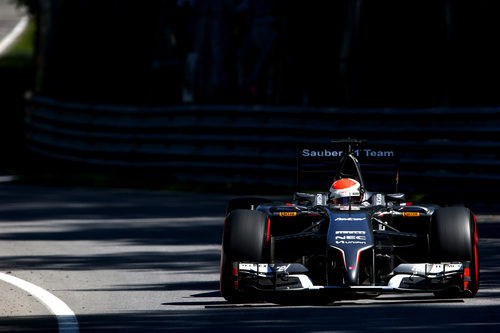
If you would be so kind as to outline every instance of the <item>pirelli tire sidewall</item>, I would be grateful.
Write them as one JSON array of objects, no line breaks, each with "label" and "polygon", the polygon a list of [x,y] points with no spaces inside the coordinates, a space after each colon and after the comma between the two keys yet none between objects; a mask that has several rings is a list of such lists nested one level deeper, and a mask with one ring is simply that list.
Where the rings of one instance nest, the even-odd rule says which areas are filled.
[{"label": "pirelli tire sidewall", "polygon": [[236,287],[233,275],[233,263],[242,261],[245,262],[266,262],[269,255],[269,248],[267,242],[268,217],[263,212],[254,210],[239,209],[231,212],[226,218],[224,227],[222,247],[221,262],[220,291],[223,297],[230,302],[240,302],[251,301],[251,296],[244,291]]},{"label": "pirelli tire sidewall", "polygon": [[430,235],[430,248],[433,261],[438,262],[470,262],[469,268],[470,276],[472,280],[468,285],[468,290],[473,294],[469,296],[474,296],[479,287],[479,271],[477,237],[477,224],[474,216],[468,208],[464,207],[447,207],[437,209],[432,217]]}]

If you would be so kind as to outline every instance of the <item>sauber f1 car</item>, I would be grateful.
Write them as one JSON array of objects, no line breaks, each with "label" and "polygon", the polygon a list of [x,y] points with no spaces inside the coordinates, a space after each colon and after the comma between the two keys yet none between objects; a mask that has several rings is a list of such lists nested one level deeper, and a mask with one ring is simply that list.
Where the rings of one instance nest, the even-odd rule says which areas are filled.
[{"label": "sauber f1 car", "polygon": [[395,152],[373,148],[362,148],[364,143],[357,140],[341,140],[325,148],[299,148],[299,168],[309,168],[338,166],[329,192],[307,193],[297,191],[291,201],[276,204],[264,198],[240,198],[232,200],[227,207],[222,246],[220,284],[221,295],[228,301],[235,303],[258,301],[285,302],[306,301],[327,303],[339,299],[357,297],[371,297],[387,292],[427,292],[443,298],[474,297],[479,287],[479,272],[477,242],[477,227],[474,215],[468,208],[458,206],[442,207],[435,205],[407,203],[403,193],[368,192],[360,169],[365,161],[367,166],[395,161]]}]

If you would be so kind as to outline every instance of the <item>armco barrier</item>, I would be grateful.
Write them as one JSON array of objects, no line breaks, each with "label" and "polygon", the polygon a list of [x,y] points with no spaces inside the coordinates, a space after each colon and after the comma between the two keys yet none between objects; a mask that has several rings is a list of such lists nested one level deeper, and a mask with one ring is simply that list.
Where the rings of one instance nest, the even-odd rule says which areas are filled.
[{"label": "armco barrier", "polygon": [[[458,188],[466,181],[468,185],[478,183],[500,184],[500,108],[366,109],[207,105],[194,105],[159,107],[106,106],[64,102],[35,95],[29,99],[26,111],[26,132],[29,148],[38,153],[59,159],[92,165],[128,168],[152,168],[202,181],[290,184],[295,178],[296,145],[306,143],[324,143],[332,139],[352,137],[366,139],[374,143],[398,148],[401,155],[401,177],[414,185],[420,184],[422,178],[438,180],[446,186]],[[481,186],[481,191],[490,186]]]}]

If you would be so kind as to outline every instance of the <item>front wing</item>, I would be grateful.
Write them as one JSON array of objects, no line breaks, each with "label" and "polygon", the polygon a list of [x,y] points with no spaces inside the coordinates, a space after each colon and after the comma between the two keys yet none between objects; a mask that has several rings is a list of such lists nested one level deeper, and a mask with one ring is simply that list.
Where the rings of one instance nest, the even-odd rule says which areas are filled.
[{"label": "front wing", "polygon": [[335,286],[327,285],[315,285],[308,275],[307,267],[294,263],[290,264],[282,263],[278,264],[234,262],[233,271],[233,278],[237,289],[244,290],[254,289],[256,291],[264,293],[284,293],[313,291],[319,293],[344,294],[348,293],[355,294],[368,294],[389,292],[440,292],[454,287],[466,293],[466,284],[471,278],[463,274],[468,271],[469,262],[401,264],[395,268],[387,284],[383,285],[358,285],[354,286],[344,285]]}]

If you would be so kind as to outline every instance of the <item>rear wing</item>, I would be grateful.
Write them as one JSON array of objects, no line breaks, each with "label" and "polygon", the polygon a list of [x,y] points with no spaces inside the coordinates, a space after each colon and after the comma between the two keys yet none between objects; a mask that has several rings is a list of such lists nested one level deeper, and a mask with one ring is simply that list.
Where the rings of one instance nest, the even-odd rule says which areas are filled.
[{"label": "rear wing", "polygon": [[399,155],[397,151],[385,145],[366,144],[364,141],[348,139],[322,144],[306,144],[297,146],[297,191],[302,192],[322,190],[326,191],[336,178],[347,177],[359,179],[363,187],[375,187],[397,192],[399,173]]}]

